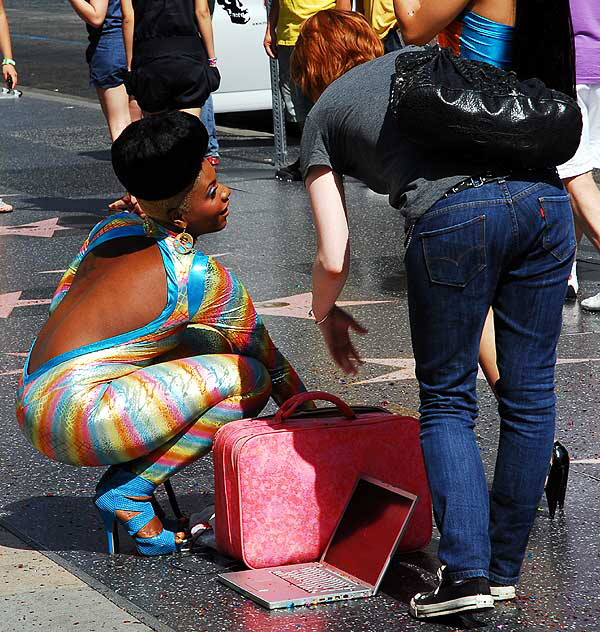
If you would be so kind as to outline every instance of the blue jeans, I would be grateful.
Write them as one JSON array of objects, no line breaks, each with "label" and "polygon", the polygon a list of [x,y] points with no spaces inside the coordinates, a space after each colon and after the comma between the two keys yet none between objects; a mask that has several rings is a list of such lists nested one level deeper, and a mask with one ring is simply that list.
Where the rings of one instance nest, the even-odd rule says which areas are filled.
[{"label": "blue jeans", "polygon": [[[505,181],[465,190],[438,201],[416,223],[406,255],[411,330],[421,402],[421,440],[437,525],[440,532],[439,556],[451,580],[482,576],[507,586],[517,582],[528,539],[542,493],[553,445],[555,414],[554,371],[566,286],[576,245],[569,199],[559,180],[549,176],[548,182]],[[490,496],[474,429],[478,411],[476,392],[479,347],[483,324],[491,305],[494,315],[499,380],[496,385],[500,423],[500,435],[495,472]]]},{"label": "blue jeans", "polygon": [[209,138],[206,156],[219,156],[219,145],[217,137],[213,105],[212,95],[210,95],[202,107],[200,117],[201,122],[203,123],[207,130]]}]

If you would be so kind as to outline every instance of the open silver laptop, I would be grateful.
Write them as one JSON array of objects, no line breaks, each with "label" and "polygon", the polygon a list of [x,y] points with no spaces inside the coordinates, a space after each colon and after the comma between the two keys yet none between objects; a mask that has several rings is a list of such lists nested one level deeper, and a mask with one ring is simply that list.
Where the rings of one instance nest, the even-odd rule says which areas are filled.
[{"label": "open silver laptop", "polygon": [[220,574],[218,580],[267,608],[272,609],[372,596],[376,593],[391,558],[413,513],[418,498],[414,495],[364,475],[358,479],[343,513],[319,562],[315,562]]}]

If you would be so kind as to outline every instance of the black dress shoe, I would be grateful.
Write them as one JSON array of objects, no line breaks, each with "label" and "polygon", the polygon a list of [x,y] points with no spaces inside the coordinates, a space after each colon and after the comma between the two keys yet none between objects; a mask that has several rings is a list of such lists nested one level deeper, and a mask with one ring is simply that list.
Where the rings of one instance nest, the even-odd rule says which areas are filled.
[{"label": "black dress shoe", "polygon": [[283,167],[276,171],[275,176],[278,180],[291,182],[294,181],[302,181],[302,174],[300,170],[299,159],[295,161],[295,162]]},{"label": "black dress shoe", "polygon": [[490,609],[494,607],[494,600],[491,594],[488,580],[484,577],[477,577],[454,581],[442,575],[439,585],[435,590],[425,593],[418,593],[410,601],[410,612],[412,616],[419,619],[449,615],[465,611],[477,611]]}]

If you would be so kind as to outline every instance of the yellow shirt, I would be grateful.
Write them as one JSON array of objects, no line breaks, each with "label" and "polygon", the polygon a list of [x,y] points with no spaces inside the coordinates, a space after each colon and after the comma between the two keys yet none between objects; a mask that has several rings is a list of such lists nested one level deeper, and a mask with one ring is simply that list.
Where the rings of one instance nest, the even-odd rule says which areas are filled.
[{"label": "yellow shirt", "polygon": [[393,0],[363,0],[364,4],[364,15],[369,23],[377,33],[380,38],[384,38],[397,21],[394,13]]},{"label": "yellow shirt", "polygon": [[279,0],[279,14],[277,26],[277,44],[289,46],[294,46],[297,40],[302,23],[308,18],[322,10],[334,8],[336,4],[335,0]]}]

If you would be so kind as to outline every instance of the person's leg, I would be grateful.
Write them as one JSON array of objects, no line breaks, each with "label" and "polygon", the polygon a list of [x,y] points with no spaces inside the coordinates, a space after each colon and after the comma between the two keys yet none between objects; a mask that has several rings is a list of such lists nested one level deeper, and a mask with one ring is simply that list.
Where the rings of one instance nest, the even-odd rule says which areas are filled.
[{"label": "person's leg", "polygon": [[209,136],[209,141],[206,156],[209,157],[214,157],[218,159],[219,155],[219,146],[216,129],[214,114],[213,100],[211,94],[205,103],[202,109],[200,119],[206,128]]},{"label": "person's leg", "polygon": [[480,343],[479,358],[479,364],[491,389],[495,394],[495,385],[499,377],[496,354],[496,346],[494,325],[493,314],[493,310],[489,309],[484,325]]},{"label": "person's leg", "polygon": [[[570,196],[576,225],[578,244],[583,233],[600,252],[600,191],[594,181],[592,174],[593,168],[600,168],[600,85],[579,84],[577,88],[577,96],[582,116],[583,125],[580,143],[576,153],[569,161],[557,169]],[[567,298],[573,299],[577,297],[578,285],[576,270],[576,264],[574,260],[568,285]],[[600,310],[600,294],[582,302],[582,306],[587,309],[594,309],[595,303]]]},{"label": "person's leg", "polygon": [[96,87],[97,96],[107,123],[112,142],[117,139],[120,134],[131,122],[129,99],[124,85],[123,84],[109,88],[104,88]]},{"label": "person's leg", "polygon": [[[290,70],[290,61],[294,46],[278,45],[279,86],[285,108],[286,116],[287,120],[298,125],[301,131],[302,131],[305,120],[312,106],[312,102],[305,96],[302,93],[298,86],[292,81]],[[276,178],[285,181],[302,181],[302,176],[299,166],[299,160],[296,161],[279,169],[275,174]]]},{"label": "person's leg", "polygon": [[416,225],[406,258],[412,340],[421,400],[421,439],[436,519],[441,536],[438,554],[449,578],[456,580],[474,577],[487,577],[489,564],[489,506],[487,486],[474,430],[478,410],[475,390],[481,334],[494,293],[500,260],[511,234],[509,208],[498,185],[490,185],[456,194],[435,204]]},{"label": "person's leg", "polygon": [[510,207],[499,184],[489,184],[453,195],[438,202],[416,224],[406,256],[411,333],[421,400],[421,443],[440,539],[438,555],[443,567],[438,588],[433,592],[416,594],[410,602],[411,613],[419,619],[455,612],[494,607],[487,578],[490,558],[488,489],[474,429],[477,413],[476,383],[481,335],[493,297],[501,263],[510,246],[511,232]]},{"label": "person's leg", "polygon": [[594,180],[591,170],[573,177],[564,179],[565,186],[573,202],[573,210],[576,222],[583,232],[588,238],[595,248],[600,251],[600,190]]},{"label": "person's leg", "polygon": [[[491,497],[490,536],[491,541],[490,580],[503,585],[511,585],[517,583],[529,535],[543,490],[553,445],[555,408],[554,375],[557,343],[561,328],[562,308],[575,245],[572,215],[567,195],[556,187],[545,185],[531,193],[513,196],[519,243],[509,267],[502,275],[494,302],[495,325],[500,378],[496,386],[501,420],[500,440]],[[507,183],[513,190],[516,184]]]},{"label": "person's leg", "polygon": [[[257,361],[246,357],[230,355],[225,355],[200,356],[203,366],[211,364],[218,378],[212,392],[219,394],[212,398],[216,403],[206,409],[190,426],[154,451],[126,465],[128,471],[135,473],[157,485],[162,483],[178,471],[200,458],[211,450],[214,436],[220,427],[230,421],[257,415],[264,407],[268,400],[271,390],[270,378],[265,368]],[[187,358],[188,367],[200,358]]]},{"label": "person's leg", "polygon": [[[232,355],[207,355],[168,361],[140,370],[111,382],[102,397],[93,417],[94,438],[110,433],[114,447],[118,452],[120,465],[109,468],[96,487],[95,503],[103,519],[108,538],[109,549],[112,553],[116,520],[121,521],[135,540],[140,553],[151,556],[175,551],[184,536],[164,529],[150,501],[157,485],[164,482],[178,471],[210,451],[215,433],[225,422],[257,414],[265,406],[271,391],[271,384],[267,370],[254,359]],[[141,456],[130,461],[137,451]],[[104,459],[113,457],[104,453]]]}]

